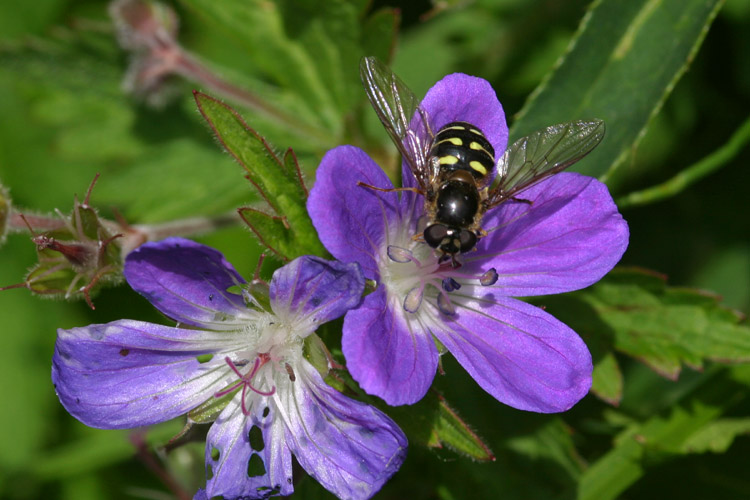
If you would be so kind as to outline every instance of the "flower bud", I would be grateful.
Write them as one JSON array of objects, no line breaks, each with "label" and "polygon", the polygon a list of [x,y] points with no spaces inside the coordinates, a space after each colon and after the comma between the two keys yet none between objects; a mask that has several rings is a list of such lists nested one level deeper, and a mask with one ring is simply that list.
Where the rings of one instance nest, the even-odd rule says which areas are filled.
[{"label": "flower bud", "polygon": [[119,228],[115,224],[101,219],[93,208],[87,205],[93,182],[83,203],[76,199],[71,213],[68,217],[59,213],[62,220],[58,228],[39,233],[35,233],[34,218],[27,219],[21,215],[32,233],[32,241],[37,247],[38,262],[30,270],[23,283],[2,288],[6,289],[24,287],[39,295],[59,295],[68,298],[78,298],[83,297],[92,309],[91,293],[97,288],[107,283],[116,283],[122,279],[122,269],[120,235],[116,232]]}]

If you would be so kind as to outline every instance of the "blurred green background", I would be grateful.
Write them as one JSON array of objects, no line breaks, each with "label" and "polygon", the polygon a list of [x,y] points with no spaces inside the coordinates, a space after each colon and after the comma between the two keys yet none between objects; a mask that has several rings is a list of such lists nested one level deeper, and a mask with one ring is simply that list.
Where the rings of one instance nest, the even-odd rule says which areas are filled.
[{"label": "blurred green background", "polygon": [[[215,90],[210,83],[173,75],[159,107],[122,89],[132,57],[118,45],[105,1],[42,0],[0,4],[0,179],[18,210],[30,213],[70,212],[74,194],[81,198],[96,173],[102,174],[90,200],[106,218],[119,211],[131,224],[162,222],[194,215],[216,215],[259,201],[243,172],[217,144],[197,110],[190,90],[199,89],[227,100],[280,151],[295,148],[309,183],[322,153],[340,143],[355,143],[392,168],[395,153],[368,105],[357,78],[361,55],[393,56],[393,69],[420,96],[443,75],[457,71],[487,78],[495,88],[516,138],[543,125],[593,116],[606,119],[609,134],[600,148],[573,169],[605,178],[631,229],[631,244],[621,263],[662,273],[667,281],[630,269],[588,291],[535,301],[583,334],[596,361],[595,392],[565,415],[536,415],[505,407],[483,392],[448,355],[435,387],[493,451],[496,461],[479,463],[447,448],[428,448],[414,441],[405,465],[375,498],[464,499],[750,498],[750,480],[746,475],[750,446],[750,359],[750,332],[742,315],[750,312],[750,234],[747,130],[750,116],[750,1],[598,0],[493,0],[426,2],[181,0],[170,4],[180,20],[178,42],[222,79],[273,105],[275,116]],[[140,439],[161,446],[181,428],[181,422],[166,423],[143,434],[88,429],[62,410],[49,379],[56,329],[126,318],[163,321],[142,298],[123,286],[100,291],[92,311],[83,302],[43,300],[22,289],[0,292],[0,353],[0,499],[176,498],[132,443]],[[198,238],[222,251],[245,276],[251,275],[261,248],[250,232],[239,225]],[[166,455],[150,455],[190,496],[204,481],[202,445],[197,441]],[[1,251],[0,286],[21,282],[36,258],[33,245],[24,231],[9,235]],[[656,199],[633,194],[683,175],[690,181],[682,191]],[[295,495],[300,498],[330,498],[316,482],[302,478]],[[713,172],[702,179],[696,172],[706,157]],[[291,126],[278,116],[294,117],[299,126]]]}]

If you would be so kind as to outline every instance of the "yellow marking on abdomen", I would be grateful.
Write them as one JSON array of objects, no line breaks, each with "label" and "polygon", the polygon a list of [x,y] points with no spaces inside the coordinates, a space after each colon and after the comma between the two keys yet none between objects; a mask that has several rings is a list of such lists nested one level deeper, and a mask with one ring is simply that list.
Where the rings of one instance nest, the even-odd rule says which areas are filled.
[{"label": "yellow marking on abdomen", "polygon": [[487,170],[480,162],[476,161],[471,161],[469,164],[470,167],[476,171],[483,175],[487,175]]},{"label": "yellow marking on abdomen", "polygon": [[456,137],[448,137],[438,142],[437,145],[447,142],[449,142],[454,145],[457,146],[462,146],[463,142],[460,138]]},{"label": "yellow marking on abdomen", "polygon": [[470,149],[484,152],[485,153],[490,157],[492,157],[487,150],[482,147],[482,145],[474,141],[473,141],[469,144]]},{"label": "yellow marking on abdomen", "polygon": [[444,165],[453,165],[457,163],[459,161],[457,157],[452,155],[447,155],[439,158],[439,164]]}]

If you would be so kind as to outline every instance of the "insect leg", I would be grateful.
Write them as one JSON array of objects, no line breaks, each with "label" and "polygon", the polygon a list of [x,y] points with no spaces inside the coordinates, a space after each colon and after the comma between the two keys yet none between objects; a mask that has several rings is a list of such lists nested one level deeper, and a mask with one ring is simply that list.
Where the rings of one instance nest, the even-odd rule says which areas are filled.
[{"label": "insect leg", "polygon": [[366,188],[378,191],[387,192],[410,191],[424,196],[424,192],[417,188],[412,187],[390,188],[382,188],[374,186],[358,181],[356,185]]}]

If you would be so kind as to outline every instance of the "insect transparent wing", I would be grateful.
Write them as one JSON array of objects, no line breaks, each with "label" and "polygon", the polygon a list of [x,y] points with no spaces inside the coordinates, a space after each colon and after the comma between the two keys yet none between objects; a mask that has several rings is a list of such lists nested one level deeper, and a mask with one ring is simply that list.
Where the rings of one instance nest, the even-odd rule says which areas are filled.
[{"label": "insect transparent wing", "polygon": [[375,57],[363,57],[360,63],[360,75],[368,97],[376,113],[402,155],[406,160],[420,187],[424,189],[429,177],[426,166],[429,143],[419,138],[429,136],[430,130],[426,113],[419,106],[419,102],[416,97],[406,85],[385,65]]},{"label": "insect transparent wing", "polygon": [[595,148],[604,137],[605,127],[603,120],[589,120],[587,121],[575,121],[554,125],[534,132],[528,136],[515,141],[505,152],[498,164],[499,185],[491,191],[488,200],[488,206],[494,206],[510,198],[534,184],[565,169],[580,160]]}]

